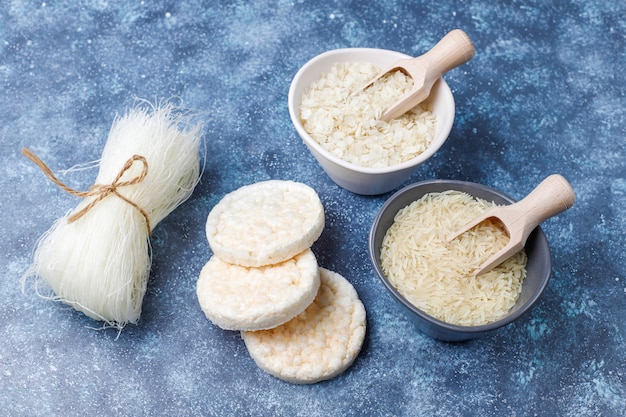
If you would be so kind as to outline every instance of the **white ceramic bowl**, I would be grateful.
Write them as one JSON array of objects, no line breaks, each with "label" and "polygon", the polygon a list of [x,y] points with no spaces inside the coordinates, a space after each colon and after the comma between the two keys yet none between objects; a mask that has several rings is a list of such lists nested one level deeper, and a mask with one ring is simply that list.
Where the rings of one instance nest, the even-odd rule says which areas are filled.
[{"label": "white ceramic bowl", "polygon": [[433,112],[437,120],[435,138],[427,149],[415,158],[393,166],[377,168],[359,166],[348,162],[332,154],[316,142],[305,130],[300,119],[300,107],[301,97],[310,85],[339,62],[369,62],[381,68],[386,68],[399,59],[408,58],[408,55],[398,52],[380,49],[364,48],[348,48],[328,51],[313,58],[299,70],[292,81],[288,95],[288,105],[291,119],[299,135],[329,177],[340,186],[356,194],[371,195],[383,194],[397,188],[415,172],[417,168],[435,153],[447,139],[453,124],[455,112],[454,98],[445,80],[441,79],[433,86],[429,99],[433,105]]}]

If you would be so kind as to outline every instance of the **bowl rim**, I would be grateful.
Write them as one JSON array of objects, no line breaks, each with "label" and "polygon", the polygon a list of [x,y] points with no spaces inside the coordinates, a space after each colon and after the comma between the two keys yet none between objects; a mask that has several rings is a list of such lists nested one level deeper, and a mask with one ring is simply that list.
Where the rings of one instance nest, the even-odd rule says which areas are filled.
[{"label": "bowl rim", "polygon": [[[441,148],[448,138],[450,133],[434,139],[423,152],[411,159],[404,162],[386,167],[365,167],[341,159],[324,148],[305,131],[299,116],[294,109],[300,104],[296,102],[295,91],[301,80],[310,68],[319,61],[330,56],[348,54],[371,53],[387,53],[396,55],[397,59],[413,57],[401,52],[379,48],[340,48],[324,52],[315,56],[301,66],[293,78],[288,93],[288,108],[291,120],[296,129],[307,145],[313,148],[327,159],[335,164],[350,170],[368,174],[381,174],[392,173],[420,165],[431,157]],[[445,79],[441,77],[433,86],[431,91],[436,91],[449,97],[452,113],[449,130],[451,129],[455,118],[456,106],[452,92]]]},{"label": "bowl rim", "polygon": [[374,238],[382,216],[398,197],[417,188],[432,184],[441,185],[448,185],[460,188],[467,187],[491,193],[503,199],[509,204],[516,202],[512,197],[498,190],[482,184],[467,181],[439,179],[421,181],[411,184],[397,191],[385,201],[376,215],[370,230],[368,243],[370,259],[380,280],[392,296],[406,308],[426,322],[450,332],[469,334],[477,334],[491,331],[511,323],[530,311],[540,298],[548,284],[551,277],[551,256],[546,236],[539,225],[531,234],[537,234],[538,239],[545,241],[548,252],[546,276],[541,278],[540,284],[527,300],[515,311],[495,321],[486,324],[475,326],[458,325],[446,322],[430,315],[415,306],[410,302],[388,281],[375,256],[376,250],[374,243]]}]

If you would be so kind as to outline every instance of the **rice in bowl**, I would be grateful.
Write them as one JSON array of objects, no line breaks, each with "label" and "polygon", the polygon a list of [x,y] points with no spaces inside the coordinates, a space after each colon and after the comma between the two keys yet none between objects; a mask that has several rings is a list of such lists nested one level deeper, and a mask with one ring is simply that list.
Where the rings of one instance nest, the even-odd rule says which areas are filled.
[{"label": "rice in bowl", "polygon": [[407,301],[431,316],[448,323],[463,326],[478,326],[496,321],[505,316],[515,304],[522,290],[522,283],[526,275],[527,254],[522,250],[499,266],[476,278],[472,273],[483,261],[508,242],[508,236],[494,223],[487,221],[451,242],[446,242],[446,237],[494,204],[487,201],[475,198],[464,192],[450,191],[428,193],[400,210],[383,238],[380,254],[380,265],[388,280]]},{"label": "rice in bowl", "polygon": [[305,91],[300,104],[300,117],[303,127],[310,136],[330,153],[345,161],[359,166],[377,168],[393,166],[411,160],[425,151],[434,139],[436,128],[436,119],[428,102],[420,104],[402,116],[388,123],[378,120],[384,110],[412,88],[413,80],[400,71],[393,72],[377,81],[370,87],[356,94],[352,94],[381,70],[372,64],[360,62],[342,62],[334,65],[329,72],[325,73]]}]

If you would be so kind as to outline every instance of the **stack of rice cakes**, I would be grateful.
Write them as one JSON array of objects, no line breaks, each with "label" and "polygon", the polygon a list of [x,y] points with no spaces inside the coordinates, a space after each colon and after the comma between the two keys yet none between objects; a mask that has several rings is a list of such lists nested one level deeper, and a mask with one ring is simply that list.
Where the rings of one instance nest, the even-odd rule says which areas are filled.
[{"label": "stack of rice cakes", "polygon": [[311,247],[323,231],[325,219],[323,206],[316,192],[307,185],[292,181],[270,180],[245,186],[226,195],[209,213],[206,226],[207,238],[214,254],[203,268],[197,283],[197,296],[202,309],[209,320],[223,329],[240,331],[249,353],[259,367],[275,377],[294,383],[309,384],[333,378],[351,365],[361,349],[366,331],[366,315],[364,307],[352,285],[342,276],[319,266]]}]

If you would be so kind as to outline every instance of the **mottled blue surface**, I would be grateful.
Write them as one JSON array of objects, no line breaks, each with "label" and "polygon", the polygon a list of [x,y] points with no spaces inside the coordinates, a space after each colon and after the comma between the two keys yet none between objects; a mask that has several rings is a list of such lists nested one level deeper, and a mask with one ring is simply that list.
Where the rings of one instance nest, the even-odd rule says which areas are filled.
[{"label": "mottled blue surface", "polygon": [[[210,1],[2,0],[0,7],[0,395],[1,416],[114,416],[118,415],[243,416],[363,416],[626,416],[626,87],[626,7],[622,1],[384,1]],[[340,189],[329,180],[301,142],[289,120],[286,97],[291,79],[300,66],[318,53],[341,47],[380,47],[417,55],[425,51],[450,29],[463,28],[476,43],[476,58],[445,76],[456,97],[457,117],[447,144],[406,183],[441,177],[485,183],[519,199],[551,172],[568,177],[579,196],[574,208],[542,224],[553,253],[553,277],[542,299],[528,316],[488,337],[460,344],[444,344],[416,333],[378,281],[367,257],[367,235],[373,218],[387,196],[360,197]],[[114,116],[126,112],[136,97],[152,99],[175,97],[202,113],[206,142],[206,171],[192,198],[156,227],[152,237],[154,261],[141,322],[121,332],[91,330],[94,322],[66,306],[38,299],[29,285],[23,294],[18,280],[29,264],[36,239],[78,201],[60,190],[18,152],[28,146],[56,171],[99,158]],[[314,248],[321,265],[341,273],[354,284],[368,312],[368,332],[362,352],[351,369],[333,380],[310,386],[291,385],[267,375],[253,363],[237,333],[222,331],[206,320],[195,297],[195,281],[210,252],[204,233],[205,216],[224,194],[248,183],[272,178],[302,181],[317,190],[327,210],[327,227]],[[89,170],[61,174],[61,179],[77,188],[88,189],[97,172]]]}]

